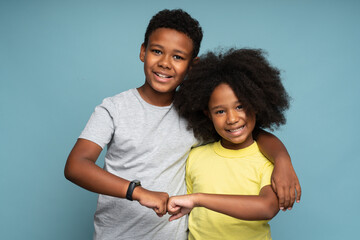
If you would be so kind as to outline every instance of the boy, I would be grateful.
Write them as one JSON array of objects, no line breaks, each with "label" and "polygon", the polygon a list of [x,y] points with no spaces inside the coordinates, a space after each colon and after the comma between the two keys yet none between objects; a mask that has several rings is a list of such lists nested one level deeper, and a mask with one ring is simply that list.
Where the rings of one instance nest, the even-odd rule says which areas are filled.
[{"label": "boy", "polygon": [[[69,156],[65,168],[65,175],[67,179],[84,188],[99,194],[98,204],[94,219],[95,230],[94,239],[186,239],[187,222],[185,218],[169,223],[166,218],[158,218],[152,211],[161,217],[167,212],[166,206],[169,195],[180,195],[186,193],[185,180],[185,162],[191,147],[197,145],[193,132],[187,129],[185,120],[181,118],[173,107],[172,102],[176,88],[185,77],[191,66],[196,60],[202,38],[202,31],[199,23],[183,10],[163,10],[154,16],[149,23],[145,35],[145,39],[140,51],[140,60],[144,62],[145,81],[144,85],[137,89],[131,89],[113,97],[107,98],[95,110]],[[287,154],[281,143],[270,135],[265,134],[259,138],[265,141],[266,152],[271,156]],[[281,179],[280,183],[296,179],[290,160],[277,161],[283,170],[276,176]],[[102,150],[107,145],[104,170],[94,164]],[[134,200],[147,208],[140,207]],[[289,199],[285,206],[291,206]],[[285,186],[289,189],[289,184]]]}]

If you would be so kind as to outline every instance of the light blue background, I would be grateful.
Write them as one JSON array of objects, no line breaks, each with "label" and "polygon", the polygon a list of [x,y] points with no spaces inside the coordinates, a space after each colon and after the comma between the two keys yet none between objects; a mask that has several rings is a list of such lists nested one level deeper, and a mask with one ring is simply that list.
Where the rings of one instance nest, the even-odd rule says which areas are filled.
[{"label": "light blue background", "polygon": [[91,239],[93,215],[96,205],[96,194],[88,192],[67,181],[62,174],[67,156],[94,108],[102,99],[127,89],[140,86],[144,81],[142,65],[138,57],[146,26],[151,17],[157,12],[165,8],[183,8],[200,21],[204,31],[204,37],[200,53],[219,46],[232,47],[253,47],[267,50],[270,61],[281,70],[286,87],[293,99],[291,109],[287,112],[288,124],[275,132],[287,146],[303,188],[303,199],[292,211],[278,214],[271,222],[274,239],[353,239],[358,238],[360,185],[357,176],[360,166],[357,150],[359,146],[359,102],[360,82],[359,77],[360,49],[359,45],[360,1],[195,1],[108,1],[39,1],[10,1],[0,0],[0,231],[1,239]]}]

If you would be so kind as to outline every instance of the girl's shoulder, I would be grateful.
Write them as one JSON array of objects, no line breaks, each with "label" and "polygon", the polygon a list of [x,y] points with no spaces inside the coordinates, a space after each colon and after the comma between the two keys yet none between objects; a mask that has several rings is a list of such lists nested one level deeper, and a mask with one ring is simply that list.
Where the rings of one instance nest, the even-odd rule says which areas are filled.
[{"label": "girl's shoulder", "polygon": [[208,155],[214,154],[214,144],[216,143],[208,143],[203,145],[202,145],[192,148],[189,154],[189,159],[196,159],[201,158],[205,156],[210,156]]}]

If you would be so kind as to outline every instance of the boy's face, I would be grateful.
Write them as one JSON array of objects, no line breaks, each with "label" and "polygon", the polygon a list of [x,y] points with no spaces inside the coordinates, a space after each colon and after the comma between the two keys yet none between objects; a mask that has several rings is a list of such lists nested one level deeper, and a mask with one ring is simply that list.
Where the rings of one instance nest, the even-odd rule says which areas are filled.
[{"label": "boy's face", "polygon": [[241,104],[230,86],[227,84],[222,83],[215,88],[211,95],[208,106],[208,114],[217,132],[222,138],[221,142],[224,147],[230,149],[241,149],[250,146],[253,142],[252,132],[255,126],[256,118],[254,113],[247,113]]},{"label": "boy's face", "polygon": [[140,58],[143,63],[144,61],[144,70],[146,78],[145,87],[156,93],[173,93],[185,77],[193,60],[192,58],[193,44],[192,40],[185,34],[172,29],[164,28],[159,28],[150,35],[148,42],[148,46],[141,45]]}]

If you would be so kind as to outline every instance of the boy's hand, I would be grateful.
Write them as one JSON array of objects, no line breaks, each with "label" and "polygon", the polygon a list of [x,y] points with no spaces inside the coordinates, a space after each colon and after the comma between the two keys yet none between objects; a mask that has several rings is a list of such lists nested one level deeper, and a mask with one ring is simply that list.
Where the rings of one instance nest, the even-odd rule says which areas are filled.
[{"label": "boy's hand", "polygon": [[276,192],[279,199],[279,208],[284,211],[291,210],[296,198],[296,202],[300,202],[301,194],[301,187],[299,181],[292,165],[290,161],[283,161],[279,160],[275,164],[271,179],[274,192]]},{"label": "boy's hand", "polygon": [[167,210],[167,203],[169,198],[168,194],[164,192],[160,192],[150,191],[145,189],[141,187],[136,187],[134,190],[133,195],[133,199],[136,200],[143,206],[153,209],[158,216],[161,217],[166,214]]},{"label": "boy's hand", "polygon": [[168,204],[167,205],[167,209],[169,214],[172,215],[169,219],[170,222],[190,213],[191,211],[195,206],[195,199],[193,194],[189,194],[191,195],[174,196],[169,198]]}]

